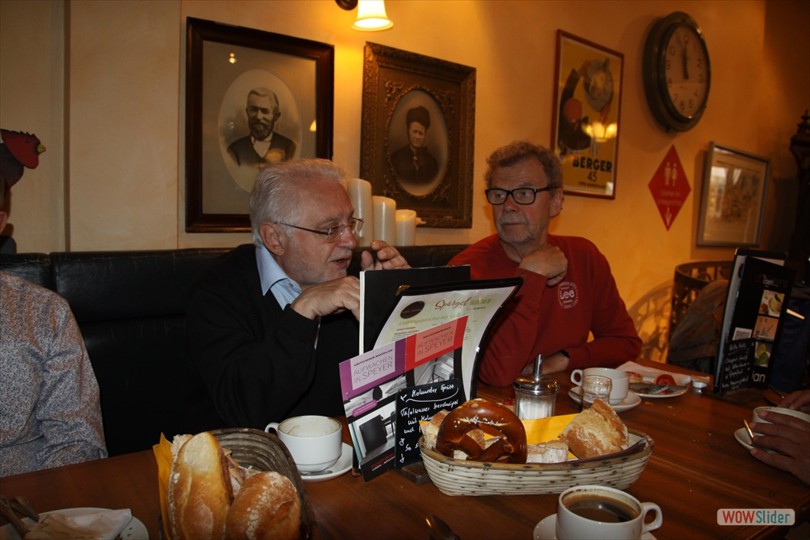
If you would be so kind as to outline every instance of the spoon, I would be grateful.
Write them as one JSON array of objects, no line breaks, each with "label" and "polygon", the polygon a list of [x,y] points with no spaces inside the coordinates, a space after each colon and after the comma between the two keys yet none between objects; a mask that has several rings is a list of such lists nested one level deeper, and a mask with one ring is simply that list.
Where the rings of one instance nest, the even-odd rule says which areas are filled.
[{"label": "spoon", "polygon": [[743,419],[744,426],[749,437],[750,442],[752,446],[757,446],[754,442],[754,435],[749,424],[746,419]]},{"label": "spoon", "polygon": [[441,519],[434,515],[430,514],[426,516],[426,522],[430,532],[430,540],[460,540],[459,536],[453,533],[452,529]]},{"label": "spoon", "polygon": [[333,473],[333,469],[325,469],[327,470],[317,471],[300,471],[299,469],[299,472],[302,477],[307,476],[318,476],[325,475]]}]

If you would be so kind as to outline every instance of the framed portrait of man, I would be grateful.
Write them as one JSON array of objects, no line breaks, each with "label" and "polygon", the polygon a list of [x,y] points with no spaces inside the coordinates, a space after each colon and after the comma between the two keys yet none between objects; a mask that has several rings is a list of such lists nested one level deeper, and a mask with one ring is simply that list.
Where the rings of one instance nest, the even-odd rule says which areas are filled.
[{"label": "framed portrait of man", "polygon": [[361,141],[362,145],[360,175],[372,182],[374,193],[395,199],[397,208],[414,209],[428,227],[469,228],[472,224],[472,173],[474,146],[475,69],[471,67],[367,42],[365,50]]},{"label": "framed portrait of man", "polygon": [[258,172],[276,163],[302,157],[331,158],[333,113],[334,48],[330,45],[254,29],[237,27],[189,17],[187,24],[186,109],[186,232],[236,232],[250,230],[247,201]]}]

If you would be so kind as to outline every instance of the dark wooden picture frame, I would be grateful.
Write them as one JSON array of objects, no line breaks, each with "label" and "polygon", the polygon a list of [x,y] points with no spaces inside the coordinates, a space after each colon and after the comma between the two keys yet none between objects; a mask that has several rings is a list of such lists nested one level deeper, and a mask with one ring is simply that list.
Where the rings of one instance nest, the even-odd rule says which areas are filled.
[{"label": "dark wooden picture frame", "polygon": [[557,30],[557,40],[552,135],[552,148],[559,157],[562,165],[564,193],[568,194],[610,199],[615,199],[617,179],[621,102],[624,57],[622,53],[607,48],[564,31]]},{"label": "dark wooden picture frame", "polygon": [[719,145],[712,141],[706,155],[696,242],[698,246],[737,247],[758,246],[761,240],[768,180],[770,176],[770,159],[723,145]]},{"label": "dark wooden picture frame", "polygon": [[[372,183],[374,194],[387,196],[395,200],[398,208],[415,210],[427,227],[468,228],[472,227],[472,196],[474,149],[475,92],[476,70],[470,67],[373,43],[365,43],[364,63],[360,175]],[[413,147],[414,137],[422,138],[423,146]]]},{"label": "dark wooden picture frame", "polygon": [[[186,232],[241,232],[250,230],[248,207],[249,192],[260,169],[274,161],[311,157],[331,158],[333,137],[334,47],[323,43],[247,28],[228,25],[188,17],[186,52],[186,157]],[[253,150],[249,135],[256,129],[268,129],[274,133],[268,148]],[[248,100],[254,100],[250,109],[273,117],[271,121],[248,123]]]}]

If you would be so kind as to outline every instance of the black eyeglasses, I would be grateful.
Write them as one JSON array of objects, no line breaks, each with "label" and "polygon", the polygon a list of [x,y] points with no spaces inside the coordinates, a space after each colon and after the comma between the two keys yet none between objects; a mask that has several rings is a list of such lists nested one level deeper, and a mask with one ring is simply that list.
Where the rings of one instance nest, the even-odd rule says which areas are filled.
[{"label": "black eyeglasses", "polygon": [[327,242],[331,243],[336,242],[345,230],[350,230],[352,234],[356,236],[361,232],[364,222],[362,218],[350,218],[349,223],[333,226],[322,230],[306,228],[296,225],[281,222],[277,222],[276,224],[285,226],[321,235],[325,237]]},{"label": "black eyeglasses", "polygon": [[535,202],[537,193],[541,192],[550,191],[557,188],[557,186],[551,185],[541,188],[531,188],[525,187],[512,190],[507,190],[499,188],[491,188],[485,190],[486,197],[489,203],[493,205],[500,205],[505,203],[508,196],[511,195],[515,203],[522,205],[529,205]]}]

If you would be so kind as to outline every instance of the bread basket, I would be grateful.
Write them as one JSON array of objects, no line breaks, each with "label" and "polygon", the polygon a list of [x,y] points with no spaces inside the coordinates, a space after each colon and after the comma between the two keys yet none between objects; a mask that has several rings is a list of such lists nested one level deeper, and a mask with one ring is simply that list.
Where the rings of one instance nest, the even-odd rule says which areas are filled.
[{"label": "bread basket", "polygon": [[431,480],[443,494],[454,496],[556,494],[576,485],[593,484],[625,489],[634,483],[642,473],[652,453],[654,442],[649,436],[634,430],[629,430],[630,447],[624,452],[603,457],[550,464],[514,464],[488,463],[459,460],[447,457],[424,445],[424,438],[420,439],[420,448],[424,464]]},{"label": "bread basket", "polygon": [[284,445],[276,435],[252,428],[225,428],[211,431],[222,447],[231,453],[231,457],[243,467],[264,471],[274,471],[287,477],[292,481],[301,499],[302,514],[301,519],[301,539],[312,538],[315,523],[313,510],[302,479],[293,459]]}]

